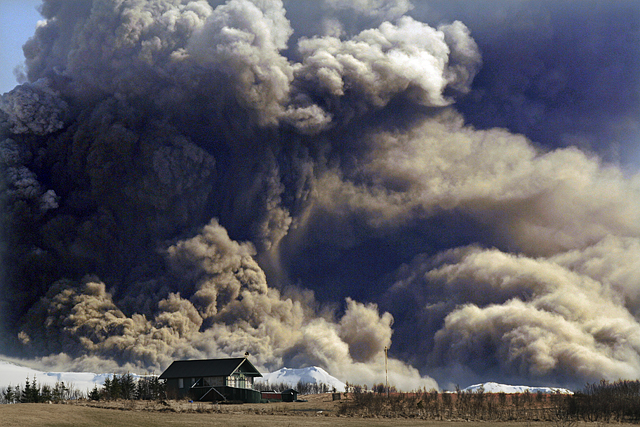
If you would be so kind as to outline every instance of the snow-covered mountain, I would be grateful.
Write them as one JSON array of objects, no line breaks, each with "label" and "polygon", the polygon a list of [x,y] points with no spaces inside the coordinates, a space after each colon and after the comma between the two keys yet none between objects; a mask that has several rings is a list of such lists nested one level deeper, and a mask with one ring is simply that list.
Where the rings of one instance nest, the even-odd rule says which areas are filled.
[{"label": "snow-covered mountain", "polygon": [[84,372],[45,372],[37,370],[6,361],[0,360],[0,387],[15,386],[19,385],[24,387],[27,377],[31,383],[35,377],[38,384],[54,386],[56,382],[64,382],[67,386],[72,385],[74,389],[83,392],[93,389],[96,385],[99,387],[103,385],[106,378],[112,376],[112,374],[99,374]]},{"label": "snow-covered mountain", "polygon": [[335,387],[336,391],[341,392],[345,391],[346,384],[331,375],[321,368],[312,366],[307,368],[295,369],[285,367],[277,371],[269,373],[263,374],[263,378],[258,378],[257,381],[267,382],[271,384],[278,384],[282,383],[289,384],[293,389],[300,382],[305,383],[318,384],[322,383],[326,384],[330,387]]},{"label": "snow-covered mountain", "polygon": [[567,389],[562,388],[548,387],[515,386],[501,384],[493,382],[488,382],[481,384],[472,385],[462,390],[465,392],[478,392],[482,388],[485,393],[498,393],[502,392],[510,394],[511,393],[525,393],[527,390],[531,393],[546,393],[550,394],[554,393],[567,394],[573,394],[573,392]]}]

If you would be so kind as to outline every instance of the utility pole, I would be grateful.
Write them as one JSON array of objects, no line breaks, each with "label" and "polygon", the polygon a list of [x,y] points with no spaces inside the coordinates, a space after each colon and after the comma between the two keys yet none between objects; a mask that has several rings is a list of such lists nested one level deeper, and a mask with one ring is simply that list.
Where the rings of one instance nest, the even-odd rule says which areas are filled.
[{"label": "utility pole", "polygon": [[385,378],[386,390],[387,398],[389,398],[389,392],[388,373],[388,347],[386,346],[384,347],[385,359]]}]

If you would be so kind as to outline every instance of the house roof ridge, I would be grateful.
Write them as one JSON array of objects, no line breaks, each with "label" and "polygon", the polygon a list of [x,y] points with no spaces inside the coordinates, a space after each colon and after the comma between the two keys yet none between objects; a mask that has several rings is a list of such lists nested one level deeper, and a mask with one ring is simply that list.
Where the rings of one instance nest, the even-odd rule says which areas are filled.
[{"label": "house roof ridge", "polygon": [[253,376],[263,376],[258,370],[245,356],[238,358],[197,359],[179,360],[174,361],[160,376],[161,379],[194,377],[223,376],[232,375],[237,372],[240,367],[247,363],[248,367],[246,374]]}]

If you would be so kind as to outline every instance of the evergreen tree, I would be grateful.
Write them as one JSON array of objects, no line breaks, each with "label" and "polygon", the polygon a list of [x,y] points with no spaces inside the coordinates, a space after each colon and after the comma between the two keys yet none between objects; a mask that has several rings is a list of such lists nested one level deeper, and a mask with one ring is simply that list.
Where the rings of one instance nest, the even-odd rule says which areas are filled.
[{"label": "evergreen tree", "polygon": [[111,381],[111,398],[114,399],[119,399],[121,396],[121,385],[120,378],[115,374],[114,374]]},{"label": "evergreen tree", "polygon": [[13,388],[10,384],[3,394],[3,397],[6,403],[11,404],[11,403],[15,403],[15,393]]},{"label": "evergreen tree", "polygon": [[137,383],[136,388],[135,398],[141,400],[152,400],[157,399],[156,395],[157,395],[156,387],[157,377],[153,376],[146,376],[138,379]]},{"label": "evergreen tree", "polygon": [[53,400],[52,395],[52,390],[50,386],[46,384],[41,387],[39,401],[44,402],[48,402]]},{"label": "evergreen tree", "polygon": [[111,399],[111,381],[108,377],[106,378],[105,378],[103,386],[106,400],[107,399]]},{"label": "evergreen tree", "polygon": [[66,388],[64,382],[59,382],[57,381],[54,386],[54,387],[52,391],[52,400],[57,403],[61,402],[61,401],[65,400],[66,396],[65,395]]},{"label": "evergreen tree", "polygon": [[136,385],[134,377],[129,373],[125,373],[120,379],[121,393],[121,397],[128,400],[133,399],[135,396]]},{"label": "evergreen tree", "polygon": [[95,384],[93,390],[89,393],[88,398],[91,400],[97,401],[100,400],[100,393],[96,385]]},{"label": "evergreen tree", "polygon": [[155,376],[152,380],[151,385],[151,390],[152,398],[156,400],[166,399],[166,381],[159,378],[159,377]]},{"label": "evergreen tree", "polygon": [[40,401],[40,389],[37,384],[37,380],[34,374],[33,382],[31,386],[31,394],[29,400],[33,403],[39,403]]},{"label": "evergreen tree", "polygon": [[22,395],[23,393],[21,387],[20,389],[20,385],[17,385],[14,390],[14,403],[21,402],[22,400]]},{"label": "evergreen tree", "polygon": [[32,395],[31,388],[31,384],[28,377],[27,377],[25,382],[25,386],[22,393],[21,400],[19,400],[23,403],[28,403],[32,402],[30,400]]}]

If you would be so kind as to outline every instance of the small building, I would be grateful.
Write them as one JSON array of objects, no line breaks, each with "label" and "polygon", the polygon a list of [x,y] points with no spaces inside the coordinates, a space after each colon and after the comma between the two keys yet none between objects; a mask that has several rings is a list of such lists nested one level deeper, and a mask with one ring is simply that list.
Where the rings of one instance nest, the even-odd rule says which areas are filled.
[{"label": "small building", "polygon": [[261,395],[259,391],[253,389],[254,377],[263,377],[246,357],[236,358],[174,361],[158,378],[166,380],[167,396],[175,399],[189,398],[195,401],[238,401],[250,403],[260,403]]},{"label": "small building", "polygon": [[271,402],[276,401],[282,401],[282,393],[278,392],[271,390],[273,391],[262,391],[261,393],[261,397],[263,401]]},{"label": "small building", "polygon": [[281,393],[283,402],[295,402],[297,399],[298,393],[296,390],[292,389],[288,389],[286,390],[285,390]]},{"label": "small building", "polygon": [[298,396],[298,392],[293,389],[289,389],[281,392],[271,391],[262,391],[261,394],[263,401],[276,402],[282,401],[283,402],[295,402]]}]

